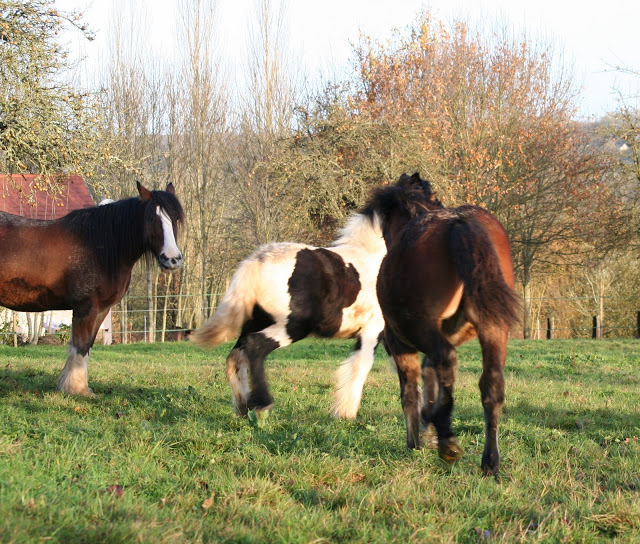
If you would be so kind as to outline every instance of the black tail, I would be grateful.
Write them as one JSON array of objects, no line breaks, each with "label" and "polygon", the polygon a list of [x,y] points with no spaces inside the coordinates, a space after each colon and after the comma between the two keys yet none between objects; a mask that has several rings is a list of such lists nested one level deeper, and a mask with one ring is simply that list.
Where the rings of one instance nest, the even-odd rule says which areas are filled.
[{"label": "black tail", "polygon": [[450,231],[449,246],[457,273],[464,283],[465,306],[479,322],[490,323],[509,327],[520,321],[521,309],[521,298],[506,282],[499,265],[499,259],[489,234],[480,223],[467,221],[462,218],[454,222]]}]

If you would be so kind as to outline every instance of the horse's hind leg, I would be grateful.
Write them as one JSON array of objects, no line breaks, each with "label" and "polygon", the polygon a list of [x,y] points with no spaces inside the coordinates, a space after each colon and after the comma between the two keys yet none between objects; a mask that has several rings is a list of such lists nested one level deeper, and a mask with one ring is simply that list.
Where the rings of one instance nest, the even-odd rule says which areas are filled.
[{"label": "horse's hind leg", "polygon": [[361,401],[363,387],[374,361],[374,355],[379,336],[375,336],[361,336],[358,340],[354,351],[348,359],[343,362],[336,373],[337,384],[332,412],[336,418],[353,419],[357,416]]},{"label": "horse's hind leg", "polygon": [[407,447],[411,449],[420,448],[420,427],[421,417],[420,413],[421,395],[419,386],[420,370],[420,364],[417,351],[403,343],[387,328],[385,332],[385,337],[388,348],[396,366],[400,384],[401,400],[405,418]]},{"label": "horse's hind leg", "polygon": [[451,421],[454,401],[453,396],[454,383],[456,379],[458,362],[456,352],[452,345],[439,335],[432,342],[433,349],[429,355],[424,358],[422,373],[425,391],[422,412],[422,417],[425,424],[433,423],[436,429],[439,454],[442,459],[448,462],[453,462],[459,459],[463,453],[452,429]]},{"label": "horse's hind leg", "polygon": [[481,468],[486,475],[492,475],[497,477],[500,463],[500,458],[498,446],[498,425],[504,401],[504,379],[503,370],[506,358],[508,334],[508,329],[501,330],[497,327],[490,327],[488,331],[478,328],[478,334],[482,350],[483,360],[483,371],[479,383],[485,419],[485,445],[482,457]]},{"label": "horse's hind leg", "polygon": [[250,392],[248,380],[248,373],[249,361],[243,349],[237,345],[229,354],[226,361],[226,374],[233,393],[232,401],[235,409],[240,416],[244,417],[248,414],[247,402]]}]

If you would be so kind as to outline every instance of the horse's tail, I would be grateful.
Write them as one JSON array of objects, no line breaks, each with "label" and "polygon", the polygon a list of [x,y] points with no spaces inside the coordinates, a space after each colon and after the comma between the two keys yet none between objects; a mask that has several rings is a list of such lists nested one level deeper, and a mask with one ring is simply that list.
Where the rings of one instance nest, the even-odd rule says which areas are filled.
[{"label": "horse's tail", "polygon": [[251,259],[243,262],[234,274],[228,289],[213,315],[199,328],[190,334],[190,339],[198,345],[214,347],[224,342],[238,337],[243,325],[251,316],[257,300],[256,286],[259,285],[259,271],[260,261]]},{"label": "horse's tail", "polygon": [[500,261],[493,242],[484,226],[477,222],[471,222],[462,217],[452,225],[449,238],[449,246],[457,274],[463,280],[465,306],[479,322],[490,323],[500,326],[510,327],[520,321],[521,307],[521,299],[517,293],[506,281],[500,267]]}]

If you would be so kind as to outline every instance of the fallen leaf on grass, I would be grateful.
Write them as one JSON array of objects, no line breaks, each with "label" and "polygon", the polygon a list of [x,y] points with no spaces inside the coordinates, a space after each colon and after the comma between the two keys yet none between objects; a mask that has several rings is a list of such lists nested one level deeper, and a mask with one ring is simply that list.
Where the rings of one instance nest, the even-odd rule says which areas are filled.
[{"label": "fallen leaf on grass", "polygon": [[206,511],[206,510],[210,509],[213,505],[215,495],[214,491],[209,498],[203,501],[202,505],[202,509]]},{"label": "fallen leaf on grass", "polygon": [[113,485],[107,487],[105,491],[110,494],[114,495],[114,496],[119,498],[122,497],[124,491],[122,486],[117,484],[113,484]]}]

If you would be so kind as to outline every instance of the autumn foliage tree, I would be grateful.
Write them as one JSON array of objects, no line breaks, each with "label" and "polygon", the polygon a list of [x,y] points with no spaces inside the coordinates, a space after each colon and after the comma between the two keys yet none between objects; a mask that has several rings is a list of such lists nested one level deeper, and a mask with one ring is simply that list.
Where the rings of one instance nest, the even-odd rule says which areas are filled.
[{"label": "autumn foliage tree", "polygon": [[[289,179],[314,179],[313,193],[333,179],[340,187],[327,192],[327,202],[335,207],[335,194],[345,201],[363,202],[363,187],[394,180],[401,172],[418,170],[433,181],[442,200],[449,205],[476,203],[495,213],[509,231],[525,300],[524,327],[526,336],[530,328],[531,287],[534,275],[549,264],[566,264],[571,255],[584,248],[580,241],[602,235],[596,228],[608,223],[611,195],[604,178],[608,163],[574,119],[576,93],[571,76],[556,62],[552,46],[539,46],[524,37],[513,37],[507,30],[490,33],[471,30],[467,24],[457,23],[448,28],[432,21],[428,13],[423,13],[406,33],[397,33],[392,41],[380,42],[364,37],[356,49],[357,75],[345,94],[315,116],[298,138],[296,165],[287,172]],[[305,161],[315,168],[304,168]]]}]

